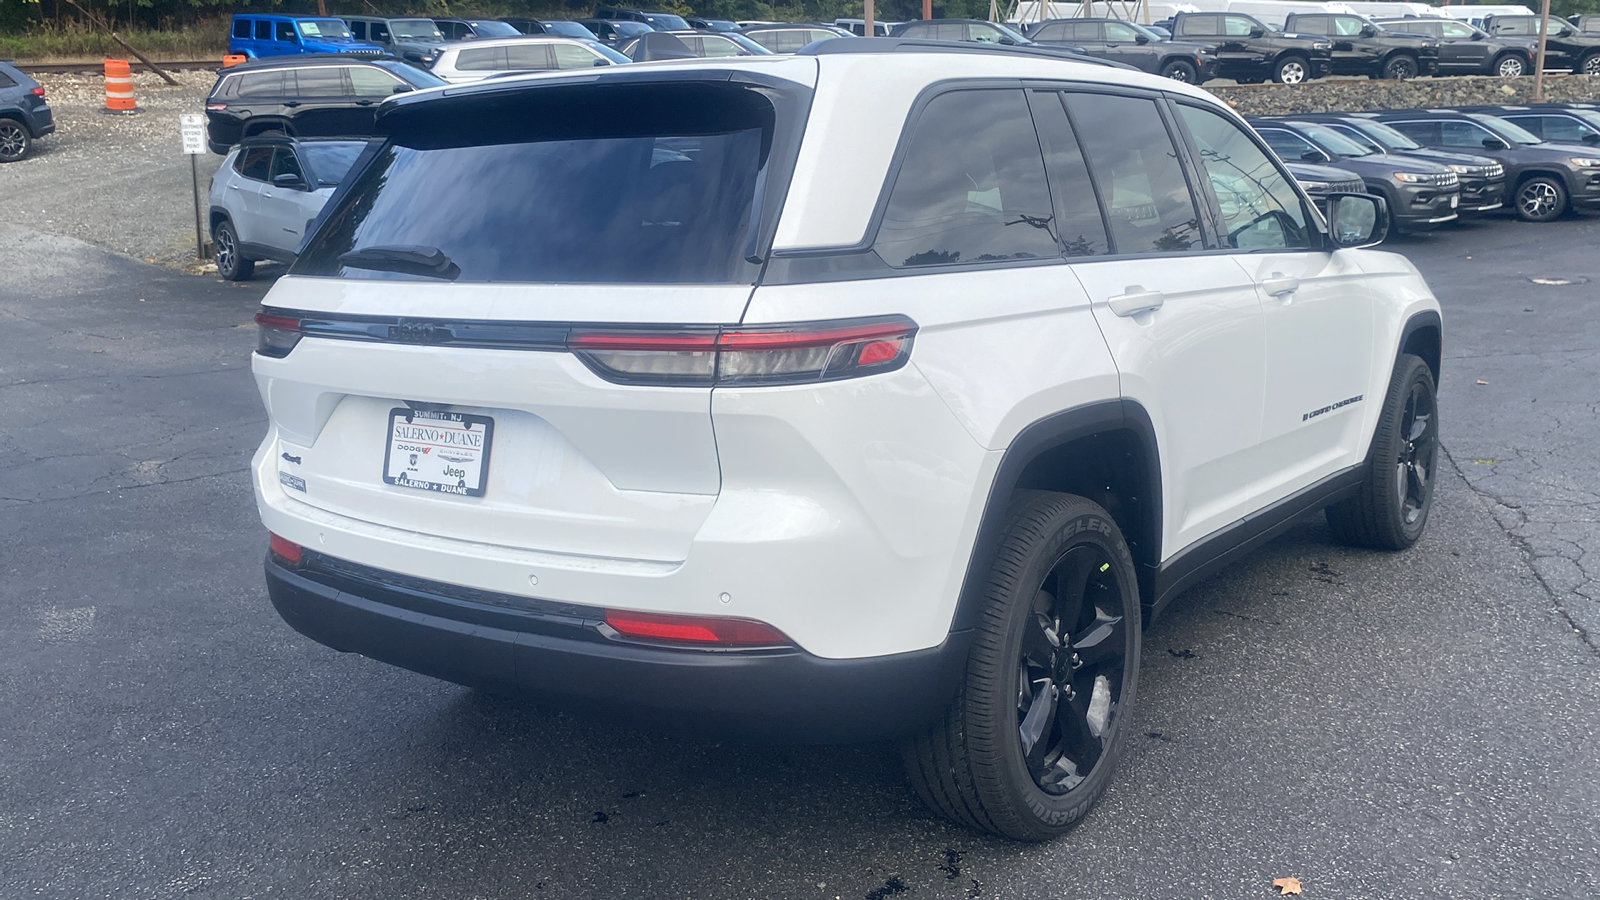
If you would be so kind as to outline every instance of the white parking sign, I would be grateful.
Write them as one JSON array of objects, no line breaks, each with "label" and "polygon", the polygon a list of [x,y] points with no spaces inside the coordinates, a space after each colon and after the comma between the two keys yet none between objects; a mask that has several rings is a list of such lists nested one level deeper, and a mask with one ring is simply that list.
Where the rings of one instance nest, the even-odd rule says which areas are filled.
[{"label": "white parking sign", "polygon": [[202,155],[206,152],[205,131],[205,121],[204,116],[196,114],[186,114],[180,116],[180,128],[184,153],[190,155]]}]

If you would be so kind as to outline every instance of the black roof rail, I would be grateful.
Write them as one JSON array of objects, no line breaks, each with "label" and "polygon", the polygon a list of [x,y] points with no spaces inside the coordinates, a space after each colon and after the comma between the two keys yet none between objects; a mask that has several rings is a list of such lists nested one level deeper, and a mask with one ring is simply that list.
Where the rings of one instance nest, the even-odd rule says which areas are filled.
[{"label": "black roof rail", "polygon": [[1060,49],[1031,46],[1016,46],[996,44],[887,37],[853,38],[849,40],[842,38],[818,41],[800,49],[796,55],[824,55],[902,52],[931,52],[1026,56],[1076,62],[1133,71],[1140,71],[1133,66]]}]

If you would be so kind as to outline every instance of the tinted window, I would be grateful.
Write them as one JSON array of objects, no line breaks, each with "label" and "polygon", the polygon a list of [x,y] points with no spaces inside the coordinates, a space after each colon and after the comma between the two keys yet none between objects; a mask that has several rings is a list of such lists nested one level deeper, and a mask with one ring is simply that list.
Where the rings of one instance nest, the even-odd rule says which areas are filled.
[{"label": "tinted window", "polygon": [[1386,123],[1399,132],[1422,145],[1435,146],[1441,144],[1441,136],[1438,121],[1417,121],[1415,122],[1394,122]]},{"label": "tinted window", "polygon": [[352,21],[347,23],[351,36],[358,40],[366,40],[366,23],[362,21]]},{"label": "tinted window", "polygon": [[256,20],[254,34],[256,40],[271,40],[273,32],[273,23],[268,20]]},{"label": "tinted window", "polygon": [[275,181],[278,176],[287,174],[296,176],[304,180],[303,172],[298,159],[293,151],[284,147],[274,149],[269,180]]},{"label": "tinted window", "polygon": [[1035,41],[1068,41],[1069,25],[1062,23],[1051,23],[1037,28],[1032,36]]},{"label": "tinted window", "polygon": [[294,42],[298,40],[292,22],[282,21],[275,22],[275,39],[279,41]]},{"label": "tinted window", "polygon": [[783,30],[779,31],[758,32],[752,33],[749,37],[777,53],[792,53],[798,50],[806,44],[807,32],[796,30]]},{"label": "tinted window", "polygon": [[372,23],[370,34],[373,41],[388,43],[391,39],[388,27],[382,23]]},{"label": "tinted window", "polygon": [[1203,249],[1197,209],[1181,167],[1175,146],[1153,100],[1097,94],[1066,94],[1067,105],[1088,159],[1101,204],[1106,208],[1111,227],[1115,250],[1118,254],[1167,253]]},{"label": "tinted window", "polygon": [[592,38],[593,34],[581,25],[571,22],[551,21],[540,23],[544,31],[556,35],[585,39]]},{"label": "tinted window", "polygon": [[251,39],[251,21],[243,19],[236,19],[233,24],[232,33],[233,37],[243,39]]},{"label": "tinted window", "polygon": [[280,70],[244,73],[240,78],[237,92],[239,97],[268,96],[281,96],[284,92],[284,72]]},{"label": "tinted window", "polygon": [[1441,143],[1445,146],[1450,147],[1485,149],[1484,140],[1499,140],[1491,131],[1475,123],[1456,120],[1448,120],[1439,122]]},{"label": "tinted window", "polygon": [[1057,229],[1066,256],[1105,255],[1111,251],[1104,221],[1078,140],[1073,134],[1059,94],[1047,92],[1035,95],[1034,111],[1055,201]]},{"label": "tinted window", "polygon": [[244,177],[260,181],[267,181],[273,152],[272,147],[255,147],[241,150],[235,160],[235,170]]},{"label": "tinted window", "polygon": [[1597,133],[1596,129],[1589,126],[1574,118],[1563,116],[1544,116],[1512,119],[1513,123],[1529,130],[1544,140],[1551,141],[1582,143],[1586,137]]},{"label": "tinted window", "polygon": [[1019,90],[950,92],[937,97],[922,110],[909,141],[877,237],[875,249],[890,266],[901,267],[1057,257],[1060,253],[1052,229],[1053,212],[1040,148],[1024,93]]},{"label": "tinted window", "polygon": [[301,274],[382,279],[419,279],[420,275],[353,267],[340,262],[342,253],[377,246],[436,247],[460,268],[459,281],[590,283],[750,283],[757,269],[743,259],[757,176],[770,140],[775,114],[769,101],[755,92],[725,85],[661,84],[613,88],[598,100],[593,90],[553,88],[483,102],[496,105],[412,111],[410,119],[391,120],[392,140],[361,169],[294,269]]},{"label": "tinted window", "polygon": [[1329,34],[1329,17],[1316,15],[1302,15],[1295,17],[1293,24],[1293,31],[1300,33]]},{"label": "tinted window", "polygon": [[0,69],[0,87],[13,87],[18,83],[4,69]]},{"label": "tinted window", "polygon": [[309,98],[343,97],[346,93],[342,68],[334,66],[319,66],[299,69],[295,71],[297,83],[297,95]]},{"label": "tinted window", "polygon": [[1183,19],[1181,30],[1186,35],[1221,35],[1221,17],[1217,15],[1188,15]]},{"label": "tinted window", "polygon": [[1292,132],[1282,129],[1262,128],[1257,131],[1267,143],[1281,159],[1301,161],[1325,161],[1323,155],[1307,140]]},{"label": "tinted window", "polygon": [[455,68],[460,71],[478,71],[502,69],[507,68],[505,48],[495,48],[465,49],[458,52]]},{"label": "tinted window", "polygon": [[553,68],[554,62],[550,45],[542,43],[526,43],[507,47],[503,50],[508,68],[520,70],[543,70]]},{"label": "tinted window", "polygon": [[395,92],[395,88],[403,84],[400,80],[379,69],[363,66],[354,66],[346,70],[354,95],[360,97],[377,97],[386,96]]},{"label": "tinted window", "polygon": [[1070,37],[1071,41],[1079,41],[1087,43],[1095,43],[1104,41],[1100,23],[1074,23],[1071,27]]},{"label": "tinted window", "polygon": [[1301,201],[1284,174],[1239,125],[1215,112],[1179,104],[1180,115],[1193,138],[1219,210],[1223,226],[1225,245],[1239,249],[1306,249],[1313,245]]}]

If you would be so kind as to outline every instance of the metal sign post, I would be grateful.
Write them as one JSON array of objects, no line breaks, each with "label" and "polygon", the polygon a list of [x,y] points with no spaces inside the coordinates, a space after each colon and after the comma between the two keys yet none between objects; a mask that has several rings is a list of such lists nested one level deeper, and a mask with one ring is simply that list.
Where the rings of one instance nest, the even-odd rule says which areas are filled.
[{"label": "metal sign post", "polygon": [[197,114],[180,115],[180,128],[184,153],[190,157],[195,219],[196,252],[199,259],[205,259],[203,230],[198,175],[197,157],[206,153],[205,128],[205,117]]}]

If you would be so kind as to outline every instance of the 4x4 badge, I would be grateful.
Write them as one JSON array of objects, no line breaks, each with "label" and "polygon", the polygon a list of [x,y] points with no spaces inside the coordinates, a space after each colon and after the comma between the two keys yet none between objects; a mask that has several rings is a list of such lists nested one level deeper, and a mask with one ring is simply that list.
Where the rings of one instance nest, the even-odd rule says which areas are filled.
[{"label": "4x4 badge", "polygon": [[408,343],[427,344],[442,343],[453,338],[455,334],[447,327],[423,321],[402,320],[397,324],[389,327],[388,334],[390,340]]}]

